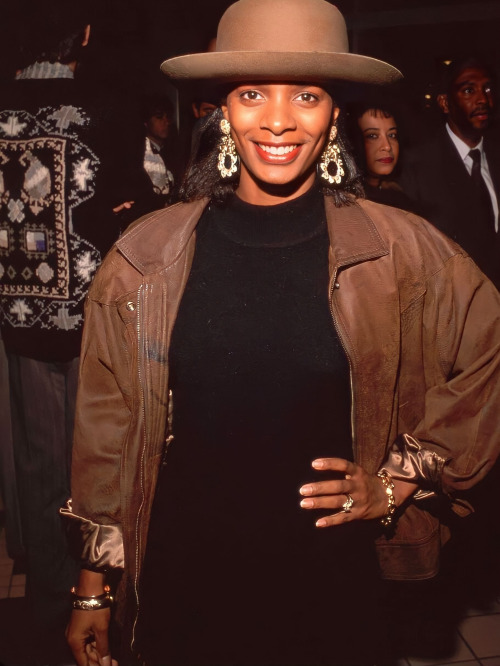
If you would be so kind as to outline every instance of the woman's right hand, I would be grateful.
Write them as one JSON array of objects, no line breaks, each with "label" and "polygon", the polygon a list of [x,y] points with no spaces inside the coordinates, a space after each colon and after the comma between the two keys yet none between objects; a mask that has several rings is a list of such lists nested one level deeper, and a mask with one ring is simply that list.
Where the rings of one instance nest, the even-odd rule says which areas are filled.
[{"label": "woman's right hand", "polygon": [[[109,652],[108,632],[111,613],[110,608],[104,608],[97,610],[73,610],[66,634],[68,643],[78,666],[118,666],[118,662],[112,658]],[[104,592],[104,575],[88,570],[81,570],[79,581],[76,591],[77,595],[88,596],[98,596]]]},{"label": "woman's right hand", "polygon": [[73,610],[67,632],[67,640],[76,661],[77,666],[118,666],[117,660],[112,659],[109,652],[108,631],[110,620],[110,608],[105,608],[98,610]]}]

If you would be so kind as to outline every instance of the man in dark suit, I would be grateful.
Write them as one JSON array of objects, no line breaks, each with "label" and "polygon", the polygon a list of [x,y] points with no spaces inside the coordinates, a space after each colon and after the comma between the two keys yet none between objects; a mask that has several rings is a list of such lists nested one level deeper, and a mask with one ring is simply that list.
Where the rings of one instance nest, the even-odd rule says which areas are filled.
[{"label": "man in dark suit", "polygon": [[500,148],[486,132],[491,123],[493,111],[493,77],[488,67],[476,59],[471,58],[450,64],[437,99],[447,123],[432,140],[415,148],[407,154],[401,180],[401,184],[419,212],[441,230],[460,244],[494,283],[500,288],[499,215],[500,189]]}]

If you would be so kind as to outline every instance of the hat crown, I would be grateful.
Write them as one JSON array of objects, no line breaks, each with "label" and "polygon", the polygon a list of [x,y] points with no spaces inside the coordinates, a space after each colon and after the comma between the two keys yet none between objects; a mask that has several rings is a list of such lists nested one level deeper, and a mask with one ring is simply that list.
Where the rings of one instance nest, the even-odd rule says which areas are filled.
[{"label": "hat crown", "polygon": [[337,8],[324,0],[240,0],[229,7],[220,20],[217,36],[216,51],[224,52],[237,51],[292,52],[315,52],[348,53],[349,49],[345,21]]},{"label": "hat crown", "polygon": [[238,0],[227,9],[220,21],[217,35],[215,51],[183,55],[168,59],[162,65],[162,71],[174,80],[210,80],[214,82],[254,82],[258,80],[281,82],[287,81],[318,82],[322,84],[328,81],[379,84],[391,83],[401,78],[401,73],[389,64],[363,55],[350,53],[345,22],[340,12],[335,6],[324,0]]}]

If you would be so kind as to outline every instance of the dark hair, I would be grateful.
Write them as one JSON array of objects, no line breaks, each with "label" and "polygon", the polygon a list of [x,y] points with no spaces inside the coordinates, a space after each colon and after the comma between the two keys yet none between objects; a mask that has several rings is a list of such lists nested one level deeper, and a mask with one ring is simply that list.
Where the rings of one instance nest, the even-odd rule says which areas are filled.
[{"label": "dark hair", "polygon": [[145,122],[154,115],[160,112],[165,112],[168,116],[170,120],[173,116],[174,108],[173,104],[167,96],[156,94],[149,94],[143,96],[140,101],[140,109],[141,119]]},{"label": "dark hair", "polygon": [[451,64],[448,65],[442,64],[438,84],[438,94],[450,94],[453,86],[456,80],[465,69],[472,68],[480,69],[486,71],[493,81],[495,78],[495,72],[492,66],[485,61],[481,56],[473,55],[452,60]]},{"label": "dark hair", "polygon": [[[398,132],[398,141],[400,145],[404,142],[404,133],[402,130],[400,119],[403,115],[397,101],[393,99],[374,98],[372,99],[354,103],[349,107],[346,122],[348,134],[352,147],[355,160],[363,175],[366,176],[367,170],[365,144],[363,135],[359,127],[358,121],[365,113],[370,112],[373,117],[384,118],[389,118],[393,117],[396,121]],[[394,178],[400,169],[400,158],[390,178]]]},{"label": "dark hair", "polygon": [[[200,147],[189,163],[179,193],[180,201],[191,201],[207,197],[216,203],[223,204],[235,190],[238,183],[238,177],[230,181],[223,181],[220,177],[217,165],[219,151],[218,147],[222,134],[219,126],[223,116],[220,106],[207,119],[200,142]],[[359,173],[346,141],[341,121],[337,121],[337,126],[339,130],[336,142],[340,149],[345,175],[340,185],[332,185],[322,179],[320,183],[323,194],[333,197],[336,207],[351,204],[353,195],[357,197],[363,196],[363,190]]]},{"label": "dark hair", "polygon": [[35,62],[49,61],[53,63],[58,62],[65,64],[78,60],[82,46],[86,26],[91,23],[91,15],[90,3],[82,0],[48,0],[35,4],[28,16],[18,16],[18,27],[17,32],[21,56],[21,66],[26,66]]}]

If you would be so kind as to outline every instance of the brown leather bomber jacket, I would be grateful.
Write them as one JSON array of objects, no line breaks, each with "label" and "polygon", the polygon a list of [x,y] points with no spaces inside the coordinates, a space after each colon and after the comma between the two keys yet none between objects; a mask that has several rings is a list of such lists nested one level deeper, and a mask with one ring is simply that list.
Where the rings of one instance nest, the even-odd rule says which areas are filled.
[{"label": "brown leather bomber jacket", "polygon": [[[449,494],[471,487],[489,471],[500,449],[499,369],[500,361],[500,295],[459,247],[415,215],[363,200],[338,209],[328,197],[325,201],[331,243],[329,296],[333,321],[348,356],[351,370],[353,443],[355,460],[372,474],[385,467],[397,478],[416,479],[423,490]],[[98,272],[87,298],[73,454],[72,503],[63,511],[86,565],[97,570],[123,566],[120,596],[127,595],[127,617],[134,618],[138,581],[159,465],[166,445],[169,405],[168,346],[177,311],[193,258],[196,225],[207,201],[176,205],[152,214],[135,223],[110,252]],[[378,546],[382,574],[389,579],[415,579],[432,577],[437,571],[441,533],[439,521],[428,509],[428,500],[414,498],[400,509],[395,532],[379,537]]]}]

